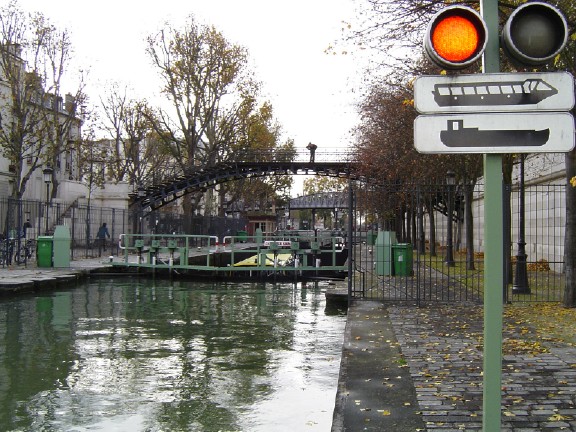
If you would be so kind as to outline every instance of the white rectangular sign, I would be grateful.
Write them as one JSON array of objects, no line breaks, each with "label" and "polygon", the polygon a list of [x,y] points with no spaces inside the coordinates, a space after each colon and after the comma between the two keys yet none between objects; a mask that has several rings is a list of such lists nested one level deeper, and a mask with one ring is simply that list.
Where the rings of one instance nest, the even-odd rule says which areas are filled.
[{"label": "white rectangular sign", "polygon": [[569,111],[575,106],[574,77],[569,72],[551,72],[549,73],[512,73],[441,76],[422,76],[416,79],[414,85],[414,101],[416,110],[422,113],[498,112],[551,111]]},{"label": "white rectangular sign", "polygon": [[570,113],[492,113],[488,114],[465,114],[425,115],[417,117],[414,124],[415,149],[422,153],[529,153],[552,152],[568,152],[574,148],[575,142],[575,135],[574,119]]}]

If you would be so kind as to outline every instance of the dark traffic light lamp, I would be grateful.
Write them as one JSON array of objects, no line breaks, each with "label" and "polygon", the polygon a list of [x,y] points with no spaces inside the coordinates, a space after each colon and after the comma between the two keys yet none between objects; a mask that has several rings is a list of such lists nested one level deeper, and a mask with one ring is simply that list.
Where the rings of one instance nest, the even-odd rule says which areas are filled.
[{"label": "dark traffic light lamp", "polygon": [[568,36],[568,29],[566,20],[562,13],[555,7],[547,3],[535,1],[523,4],[514,10],[508,19],[503,29],[501,37],[501,44],[504,51],[512,60],[524,65],[542,65],[554,58],[565,46]]}]

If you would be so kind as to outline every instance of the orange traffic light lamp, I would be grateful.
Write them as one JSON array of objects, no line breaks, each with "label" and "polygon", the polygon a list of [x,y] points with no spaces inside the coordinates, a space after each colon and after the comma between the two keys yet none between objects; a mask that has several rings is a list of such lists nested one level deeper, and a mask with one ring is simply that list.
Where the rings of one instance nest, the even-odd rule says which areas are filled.
[{"label": "orange traffic light lamp", "polygon": [[542,65],[554,58],[566,45],[568,37],[568,27],[564,15],[555,7],[544,2],[534,1],[522,5],[515,9],[508,19],[503,29],[501,37],[501,44],[504,51],[512,60],[525,65]]},{"label": "orange traffic light lamp", "polygon": [[463,6],[455,5],[443,9],[434,16],[429,24],[424,43],[425,51],[431,60],[440,67],[447,69],[464,69],[480,58],[486,46],[488,35],[486,26],[481,16],[475,10]]}]

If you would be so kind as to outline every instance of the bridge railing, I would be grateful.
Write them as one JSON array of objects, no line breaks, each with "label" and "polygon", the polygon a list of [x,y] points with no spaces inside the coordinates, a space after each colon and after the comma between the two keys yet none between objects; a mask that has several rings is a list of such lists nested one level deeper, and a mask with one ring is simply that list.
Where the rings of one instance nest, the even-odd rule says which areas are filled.
[{"label": "bridge railing", "polygon": [[[268,151],[248,152],[238,154],[234,156],[234,160],[238,162],[285,162],[289,161],[296,162],[311,162],[311,155],[309,151],[305,149],[299,149],[296,151],[278,151],[272,150]],[[355,155],[354,152],[348,149],[341,149],[331,148],[325,150],[315,151],[314,158],[314,162],[354,162]]]}]

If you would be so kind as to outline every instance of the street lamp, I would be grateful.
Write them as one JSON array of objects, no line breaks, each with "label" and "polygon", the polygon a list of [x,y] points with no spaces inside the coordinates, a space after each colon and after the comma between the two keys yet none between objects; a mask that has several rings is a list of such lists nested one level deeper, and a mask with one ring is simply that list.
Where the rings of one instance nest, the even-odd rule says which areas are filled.
[{"label": "street lamp", "polygon": [[43,176],[43,180],[46,185],[46,203],[45,226],[45,234],[48,235],[49,225],[48,221],[49,201],[49,193],[50,183],[52,182],[52,178],[53,170],[50,165],[48,165],[42,170]]},{"label": "street lamp", "polygon": [[339,208],[337,207],[336,206],[334,210],[335,216],[334,225],[333,223],[334,230],[338,230],[338,226]]},{"label": "street lamp", "polygon": [[445,262],[449,267],[455,266],[453,255],[453,231],[452,227],[453,215],[453,190],[456,180],[455,173],[449,170],[446,174],[446,183],[448,190],[448,198],[447,213],[448,217],[447,226],[447,244]]},{"label": "street lamp", "polygon": [[138,226],[139,232],[137,233],[142,234],[143,228],[142,220],[143,218],[143,211],[142,198],[146,197],[146,192],[145,188],[141,185],[139,185],[137,189],[137,194],[139,207],[138,208],[139,212],[139,216],[138,220],[139,224]]},{"label": "street lamp", "polygon": [[525,194],[524,171],[524,165],[525,155],[521,154],[520,160],[519,187],[519,210],[518,245],[517,253],[516,268],[512,292],[515,294],[530,294],[531,292],[529,285],[527,271],[527,257],[525,249]]}]

